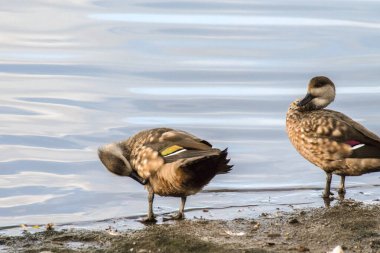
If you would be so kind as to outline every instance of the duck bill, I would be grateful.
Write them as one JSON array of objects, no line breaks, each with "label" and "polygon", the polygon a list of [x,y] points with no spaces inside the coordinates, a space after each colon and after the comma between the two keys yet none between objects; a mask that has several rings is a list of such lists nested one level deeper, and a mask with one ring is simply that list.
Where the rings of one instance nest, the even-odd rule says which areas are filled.
[{"label": "duck bill", "polygon": [[142,185],[146,185],[148,181],[147,179],[144,179],[139,176],[135,171],[132,171],[130,175],[129,176],[136,181]]},{"label": "duck bill", "polygon": [[300,106],[304,106],[309,103],[313,98],[314,100],[314,97],[309,93],[307,93],[305,97],[296,105]]}]

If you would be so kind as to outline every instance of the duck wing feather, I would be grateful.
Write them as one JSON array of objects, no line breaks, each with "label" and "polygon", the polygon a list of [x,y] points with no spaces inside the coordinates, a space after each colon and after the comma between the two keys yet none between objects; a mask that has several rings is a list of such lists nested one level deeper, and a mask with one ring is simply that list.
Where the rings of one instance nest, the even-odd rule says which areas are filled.
[{"label": "duck wing feather", "polygon": [[199,151],[207,151],[212,150],[211,145],[206,141],[183,131],[166,128],[158,128],[141,132],[129,141],[135,146],[131,153],[131,158],[133,167],[141,177],[146,178],[155,173],[164,164],[173,162],[179,159],[183,159],[191,157],[201,156],[204,153],[196,153]]},{"label": "duck wing feather", "polygon": [[[196,150],[209,150],[213,147],[206,141],[190,134],[186,132],[177,130],[171,130],[166,132],[162,133],[160,137],[155,139],[151,142],[145,143],[145,146],[149,147],[156,151],[161,153],[165,151],[164,153],[173,152],[178,151],[178,149]],[[170,150],[166,150],[172,147],[174,147]]]},{"label": "duck wing feather", "polygon": [[330,134],[324,136],[331,140],[351,146],[351,152],[347,153],[346,158],[380,158],[380,137],[349,117],[342,113],[330,110],[325,110],[328,114],[328,118],[325,123],[331,128],[328,132]]},{"label": "duck wing feather", "polygon": [[[365,137],[361,140],[367,144],[375,145],[380,147],[380,137],[359,123],[342,113],[334,111],[331,112],[334,112],[336,117],[342,122],[343,122],[349,126],[348,131],[351,129],[357,131],[353,133],[354,135],[353,137]],[[358,136],[357,132],[361,134],[361,136]]]}]

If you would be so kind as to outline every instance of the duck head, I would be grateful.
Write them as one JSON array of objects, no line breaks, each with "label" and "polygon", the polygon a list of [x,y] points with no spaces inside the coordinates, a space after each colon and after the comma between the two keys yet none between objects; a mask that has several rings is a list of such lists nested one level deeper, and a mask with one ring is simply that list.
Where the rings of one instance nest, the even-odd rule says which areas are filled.
[{"label": "duck head", "polygon": [[322,109],[329,105],[330,103],[334,101],[335,97],[335,86],[333,82],[328,78],[324,76],[316,76],[311,79],[308,86],[307,94],[297,105],[302,108],[306,110],[317,110]]},{"label": "duck head", "polygon": [[132,168],[129,162],[123,154],[123,151],[119,143],[112,143],[103,146],[98,149],[98,155],[101,161],[106,168],[111,172],[118,175],[123,176],[128,176],[140,183],[140,184],[145,185],[148,180],[140,177]]}]

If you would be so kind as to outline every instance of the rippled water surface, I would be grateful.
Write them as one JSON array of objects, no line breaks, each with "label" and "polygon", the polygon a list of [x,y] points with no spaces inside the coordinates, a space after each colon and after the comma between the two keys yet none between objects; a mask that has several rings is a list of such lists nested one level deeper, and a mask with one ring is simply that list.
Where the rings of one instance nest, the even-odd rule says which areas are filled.
[{"label": "rippled water surface", "polygon": [[[147,212],[146,190],[131,179],[114,176],[103,168],[97,157],[97,147],[108,142],[124,139],[142,129],[163,126],[183,129],[208,140],[219,148],[228,147],[234,168],[230,174],[215,177],[203,192],[188,199],[187,208],[192,210],[210,209],[206,216],[211,218],[251,216],[262,207],[303,206],[323,206],[320,196],[324,181],[324,173],[300,157],[289,143],[285,131],[285,114],[291,101],[305,94],[307,81],[314,75],[327,75],[336,83],[338,96],[331,108],[346,113],[375,132],[380,133],[380,1],[258,1],[244,0],[232,1],[214,0],[208,1],[102,0],[56,1],[46,0],[24,1],[9,1],[0,8],[0,119],[0,227],[23,224],[64,223],[102,220],[117,217],[137,217]],[[347,178],[348,197],[371,202],[380,198],[379,173]],[[154,210],[159,214],[177,210],[179,199],[157,197]],[[335,177],[334,186],[339,182]]]}]

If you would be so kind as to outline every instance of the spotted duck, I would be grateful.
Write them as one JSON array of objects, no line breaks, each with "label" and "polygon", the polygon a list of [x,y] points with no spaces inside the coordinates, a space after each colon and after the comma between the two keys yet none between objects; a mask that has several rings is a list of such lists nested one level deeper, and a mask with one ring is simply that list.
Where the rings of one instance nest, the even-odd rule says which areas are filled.
[{"label": "spotted duck", "polygon": [[216,148],[213,148],[211,144],[184,131],[176,130],[168,128],[157,128],[140,132],[126,140],[105,145],[98,149],[98,154],[101,161],[108,170],[120,176],[128,176],[145,186],[148,192],[148,199],[149,205],[148,216],[145,220],[146,222],[155,221],[155,217],[153,211],[153,203],[154,195],[166,196],[181,197],[181,204],[178,214],[172,219],[180,219],[184,217],[184,209],[187,196],[195,194],[208,184],[215,175],[229,172],[232,166],[228,165],[227,150],[222,151]]},{"label": "spotted duck", "polygon": [[286,126],[289,139],[298,152],[306,159],[326,172],[326,185],[323,194],[323,198],[329,198],[331,194],[330,190],[332,174],[340,175],[341,179],[340,185],[338,191],[341,195],[345,193],[345,176],[357,176],[368,173],[380,171],[380,138],[375,134],[345,115],[336,111],[325,109],[335,98],[335,85],[329,78],[322,76],[317,76],[310,80],[305,98],[292,102],[288,110],[286,120]]}]

